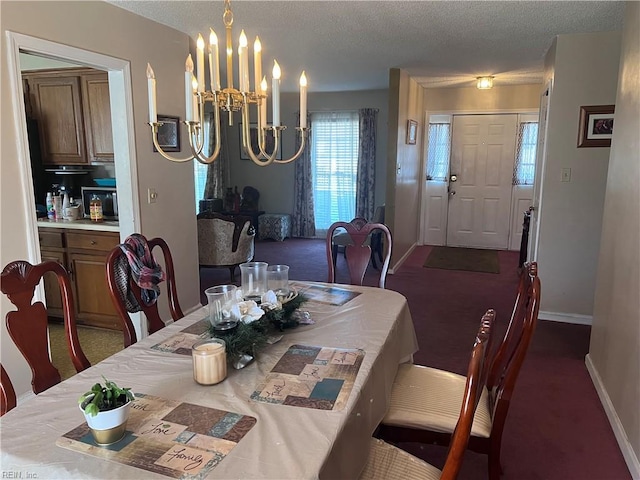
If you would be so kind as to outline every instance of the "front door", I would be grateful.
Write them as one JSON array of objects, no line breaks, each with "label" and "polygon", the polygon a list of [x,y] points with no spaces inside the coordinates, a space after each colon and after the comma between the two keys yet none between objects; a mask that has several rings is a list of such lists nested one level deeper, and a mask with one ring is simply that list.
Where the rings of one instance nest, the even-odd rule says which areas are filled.
[{"label": "front door", "polygon": [[517,114],[508,115],[469,115],[455,116],[453,122],[451,161],[449,185],[449,200],[447,234],[447,245],[463,247],[508,249],[510,209],[517,126]]}]

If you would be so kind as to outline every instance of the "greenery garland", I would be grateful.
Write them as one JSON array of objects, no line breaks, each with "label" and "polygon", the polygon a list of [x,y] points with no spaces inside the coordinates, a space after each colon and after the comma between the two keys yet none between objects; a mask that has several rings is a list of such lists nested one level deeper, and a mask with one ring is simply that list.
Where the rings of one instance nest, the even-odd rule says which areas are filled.
[{"label": "greenery garland", "polygon": [[307,299],[304,295],[298,294],[297,296],[282,305],[281,309],[266,310],[264,315],[259,319],[247,324],[243,322],[239,322],[238,326],[230,332],[222,334],[210,325],[209,330],[210,336],[224,339],[226,346],[227,360],[234,365],[244,354],[254,358],[257,352],[268,344],[271,337],[284,330],[298,326],[300,322],[292,315]]}]

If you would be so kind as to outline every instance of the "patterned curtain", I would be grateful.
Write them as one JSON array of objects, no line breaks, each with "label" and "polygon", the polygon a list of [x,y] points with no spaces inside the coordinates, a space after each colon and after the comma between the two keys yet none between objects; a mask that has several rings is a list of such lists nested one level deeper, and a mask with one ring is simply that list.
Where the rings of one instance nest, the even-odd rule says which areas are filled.
[{"label": "patterned curtain", "polygon": [[[307,116],[308,135],[306,144],[302,154],[294,163],[294,202],[292,220],[292,237],[298,237],[313,238],[316,234],[314,208],[311,156],[311,116]],[[300,145],[300,139],[298,135],[296,138],[296,152]],[[297,125],[300,125],[298,112],[297,117]]]},{"label": "patterned curtain", "polygon": [[359,110],[359,145],[356,199],[356,216],[371,220],[374,214],[375,172],[376,150],[376,141],[377,119],[378,109],[366,108]]},{"label": "patterned curtain", "polygon": [[[224,123],[221,118],[221,147],[219,157],[212,163],[208,165],[206,182],[204,192],[204,199],[215,198],[224,198],[225,193],[229,180],[228,146],[227,137],[227,132]],[[208,140],[204,150],[209,156],[214,149],[215,141],[215,133],[213,112],[208,115]]]}]

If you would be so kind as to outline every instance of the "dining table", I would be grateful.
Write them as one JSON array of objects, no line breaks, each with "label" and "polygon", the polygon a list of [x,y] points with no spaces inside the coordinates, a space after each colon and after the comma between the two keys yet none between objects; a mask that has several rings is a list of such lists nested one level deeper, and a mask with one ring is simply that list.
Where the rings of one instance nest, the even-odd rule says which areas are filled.
[{"label": "dining table", "polygon": [[[72,479],[211,478],[234,479],[357,479],[366,463],[371,436],[388,409],[391,389],[399,364],[410,361],[418,346],[408,302],[400,292],[373,287],[313,282],[291,282],[293,289],[307,300],[298,310],[308,312],[312,322],[282,331],[280,340],[257,351],[255,359],[239,370],[230,365],[225,379],[216,385],[202,385],[195,382],[193,364],[188,346],[193,336],[205,337],[197,327],[207,323],[207,306],[197,307],[183,318],[39,394],[17,402],[18,406],[0,418],[1,462],[2,478]],[[77,399],[103,377],[131,390],[137,398],[131,413],[138,414],[121,445],[99,446],[92,443]],[[301,374],[322,373],[313,394],[295,392],[279,395],[292,370]],[[181,433],[157,441],[159,428],[176,429]],[[346,365],[334,365],[338,356],[343,361]],[[182,343],[185,348],[170,348]]]}]

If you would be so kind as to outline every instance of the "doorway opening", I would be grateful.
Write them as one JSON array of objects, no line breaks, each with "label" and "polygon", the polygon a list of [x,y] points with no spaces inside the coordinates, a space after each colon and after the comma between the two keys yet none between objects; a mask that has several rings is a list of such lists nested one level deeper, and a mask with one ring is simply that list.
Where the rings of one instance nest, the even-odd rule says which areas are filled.
[{"label": "doorway opening", "polygon": [[[32,179],[32,173],[27,128],[27,119],[24,103],[24,89],[22,81],[20,54],[24,53],[40,57],[61,61],[108,72],[112,132],[114,148],[114,166],[119,196],[119,226],[121,239],[140,229],[140,211],[138,199],[137,172],[135,157],[135,142],[133,124],[132,94],[130,65],[128,61],[14,32],[7,31],[7,58],[9,67],[15,124],[21,126],[17,130],[16,141],[24,199],[24,209],[23,214],[26,219],[26,232],[28,259],[31,263],[39,263],[41,258],[35,208],[36,202]],[[37,300],[45,301],[43,288],[39,288],[35,295]],[[141,316],[135,319],[136,329],[140,329]]]}]

